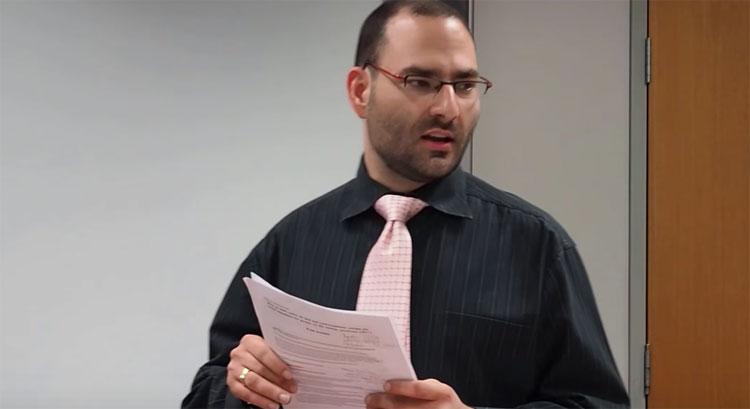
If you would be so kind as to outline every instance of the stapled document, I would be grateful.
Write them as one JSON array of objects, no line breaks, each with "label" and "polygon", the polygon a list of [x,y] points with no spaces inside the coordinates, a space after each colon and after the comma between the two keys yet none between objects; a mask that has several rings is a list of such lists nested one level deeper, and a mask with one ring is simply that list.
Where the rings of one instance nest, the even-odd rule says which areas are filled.
[{"label": "stapled document", "polygon": [[303,408],[321,409],[328,408],[360,409],[365,407],[364,399],[369,393],[382,392],[385,381],[393,379],[417,379],[410,361],[399,342],[391,320],[386,316],[324,307],[293,296],[274,287],[253,272],[250,278],[243,279],[251,296],[253,304],[265,341],[290,367],[298,388],[289,404],[283,406],[288,409]]}]

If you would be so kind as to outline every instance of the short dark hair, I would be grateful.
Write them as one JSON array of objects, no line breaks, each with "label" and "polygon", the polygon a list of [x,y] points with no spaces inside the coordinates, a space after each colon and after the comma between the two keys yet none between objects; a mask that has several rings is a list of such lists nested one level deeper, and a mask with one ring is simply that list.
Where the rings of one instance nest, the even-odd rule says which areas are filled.
[{"label": "short dark hair", "polygon": [[462,15],[451,6],[440,0],[386,0],[372,12],[368,16],[363,23],[360,31],[355,58],[355,66],[362,66],[366,63],[377,63],[380,49],[384,42],[385,28],[390,18],[397,14],[403,9],[407,9],[413,16],[440,17],[454,17],[460,20],[471,35],[471,33]]}]

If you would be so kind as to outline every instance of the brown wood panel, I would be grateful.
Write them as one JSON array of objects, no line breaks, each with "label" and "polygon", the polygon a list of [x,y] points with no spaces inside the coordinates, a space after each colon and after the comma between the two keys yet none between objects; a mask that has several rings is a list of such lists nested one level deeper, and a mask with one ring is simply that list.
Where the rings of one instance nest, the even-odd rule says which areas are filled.
[{"label": "brown wood panel", "polygon": [[647,405],[654,408],[750,408],[750,59],[750,0],[732,1],[675,1],[653,0],[649,2],[649,35],[652,40],[652,82],[649,87],[648,286],[648,339],[652,352],[652,386]]}]

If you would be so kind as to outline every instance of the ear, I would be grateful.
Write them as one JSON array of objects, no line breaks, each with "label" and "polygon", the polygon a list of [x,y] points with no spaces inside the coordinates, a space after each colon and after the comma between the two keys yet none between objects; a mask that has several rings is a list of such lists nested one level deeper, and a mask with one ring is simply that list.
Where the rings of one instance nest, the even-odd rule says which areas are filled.
[{"label": "ear", "polygon": [[363,119],[366,117],[366,108],[369,100],[370,90],[370,76],[368,72],[361,67],[352,67],[349,71],[347,77],[347,94],[349,102],[356,115]]}]

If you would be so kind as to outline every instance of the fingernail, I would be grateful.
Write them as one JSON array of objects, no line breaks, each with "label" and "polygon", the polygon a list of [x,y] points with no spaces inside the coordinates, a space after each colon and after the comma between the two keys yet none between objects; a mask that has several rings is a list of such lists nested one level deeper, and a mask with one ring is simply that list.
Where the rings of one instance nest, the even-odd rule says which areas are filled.
[{"label": "fingernail", "polygon": [[285,404],[289,403],[290,399],[291,399],[290,395],[285,393],[281,393],[279,396],[279,400],[283,403]]},{"label": "fingernail", "polygon": [[383,386],[384,391],[388,392],[391,388],[391,386],[390,382],[386,382]]},{"label": "fingernail", "polygon": [[283,377],[289,380],[293,379],[292,378],[292,375],[290,371],[289,370],[285,370],[282,374]]}]

